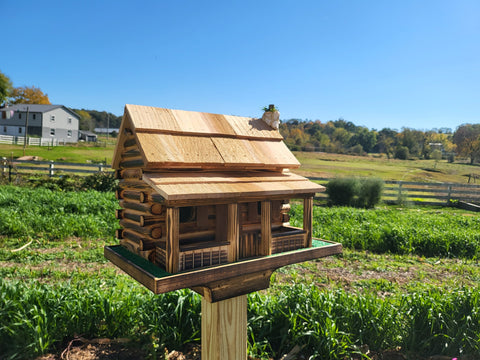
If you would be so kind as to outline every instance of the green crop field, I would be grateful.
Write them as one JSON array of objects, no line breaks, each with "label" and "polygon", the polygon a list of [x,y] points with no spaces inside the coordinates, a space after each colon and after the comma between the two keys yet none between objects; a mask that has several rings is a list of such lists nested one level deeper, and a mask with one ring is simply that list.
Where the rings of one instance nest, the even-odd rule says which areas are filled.
[{"label": "green crop field", "polygon": [[[289,266],[278,270],[272,277],[270,289],[249,295],[248,316],[248,352],[252,359],[277,359],[290,352],[291,358],[334,359],[372,359],[398,352],[415,359],[425,359],[433,355],[446,355],[463,359],[477,359],[480,355],[480,297],[478,257],[480,248],[479,215],[460,210],[427,208],[401,208],[381,206],[371,210],[314,207],[314,236],[341,242],[346,247],[342,255]],[[5,185],[0,187],[0,359],[17,359],[34,358],[43,354],[61,354],[73,340],[106,338],[117,344],[133,358],[164,358],[166,352],[177,349],[193,356],[200,339],[200,297],[188,289],[154,296],[103,258],[103,245],[116,243],[113,230],[119,225],[113,215],[118,203],[113,194],[93,191],[78,192],[54,191],[40,188],[34,189]],[[292,223],[301,221],[301,208],[294,205]]]}]

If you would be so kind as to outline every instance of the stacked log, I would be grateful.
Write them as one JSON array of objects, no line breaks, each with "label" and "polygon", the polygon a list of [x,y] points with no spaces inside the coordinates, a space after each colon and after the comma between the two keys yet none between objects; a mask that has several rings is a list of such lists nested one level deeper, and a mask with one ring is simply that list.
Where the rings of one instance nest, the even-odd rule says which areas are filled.
[{"label": "stacked log", "polygon": [[123,150],[121,154],[120,169],[116,171],[116,176],[119,180],[119,190],[115,193],[121,208],[116,211],[116,216],[120,221],[121,229],[117,230],[116,238],[121,239],[119,243],[130,251],[139,255],[153,262],[155,261],[155,246],[160,243],[165,243],[165,235],[166,231],[165,222],[165,207],[162,203],[163,199],[159,194],[153,193],[153,190],[142,180],[143,172],[143,160],[137,144],[136,140],[130,129],[126,129],[124,134],[128,135],[123,143]]}]

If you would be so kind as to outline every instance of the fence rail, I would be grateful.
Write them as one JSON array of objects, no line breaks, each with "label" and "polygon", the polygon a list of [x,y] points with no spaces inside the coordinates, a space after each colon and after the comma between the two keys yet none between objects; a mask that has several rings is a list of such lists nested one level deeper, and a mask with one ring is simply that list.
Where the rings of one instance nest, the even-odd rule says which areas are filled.
[{"label": "fence rail", "polygon": [[86,175],[101,172],[108,172],[112,171],[111,166],[103,164],[89,164],[71,163],[48,161],[17,160],[10,161],[5,158],[0,160],[1,175],[12,177],[20,174],[39,173],[47,174],[51,177],[55,176],[59,176],[65,173],[74,173],[80,175]]},{"label": "fence rail", "polygon": [[[56,138],[45,138],[27,137],[27,145],[40,146],[55,146],[64,145],[66,141],[60,141]],[[0,135],[0,144],[24,145],[25,141],[25,136],[18,136]]]},{"label": "fence rail", "polygon": [[[436,205],[443,206],[448,205],[453,201],[460,201],[476,203],[480,203],[480,185],[453,183],[428,183],[418,182],[396,181],[385,181],[382,196],[382,200],[387,203],[393,203],[402,202],[413,203],[419,205]],[[324,185],[331,179],[326,178],[310,177],[309,179]],[[324,193],[319,193],[315,199],[321,201],[325,201],[328,196]]]},{"label": "fence rail", "polygon": [[[476,203],[480,203],[480,185],[453,183],[432,183],[397,181],[385,181],[382,196],[382,200],[387,203],[406,202],[423,205],[438,205],[443,206],[447,205],[452,201],[462,201]],[[100,164],[85,164],[48,161],[15,160],[11,161],[3,157],[0,162],[1,175],[11,177],[19,174],[38,173],[44,173],[51,177],[54,176],[59,176],[65,173],[74,173],[80,175],[86,175],[101,172],[108,172],[113,171],[110,165]],[[329,178],[311,177],[309,179],[324,185],[330,180]],[[324,193],[320,193],[314,198],[318,201],[326,201],[328,196]]]}]

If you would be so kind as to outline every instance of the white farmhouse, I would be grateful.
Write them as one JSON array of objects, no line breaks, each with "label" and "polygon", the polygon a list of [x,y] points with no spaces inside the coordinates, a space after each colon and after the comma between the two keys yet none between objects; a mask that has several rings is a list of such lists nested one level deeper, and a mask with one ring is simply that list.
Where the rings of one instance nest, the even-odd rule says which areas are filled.
[{"label": "white farmhouse", "polygon": [[25,136],[25,130],[28,123],[28,129],[27,136],[37,136],[43,138],[50,138],[66,142],[77,142],[79,137],[79,123],[80,117],[73,111],[62,105],[19,104],[8,106],[0,109],[0,135],[21,136]]}]

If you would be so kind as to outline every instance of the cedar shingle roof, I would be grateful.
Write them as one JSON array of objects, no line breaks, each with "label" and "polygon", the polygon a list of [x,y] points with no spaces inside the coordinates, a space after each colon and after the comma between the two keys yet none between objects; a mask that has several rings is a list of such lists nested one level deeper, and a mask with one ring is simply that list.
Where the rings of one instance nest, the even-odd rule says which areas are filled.
[{"label": "cedar shingle roof", "polygon": [[312,182],[305,178],[291,173],[286,169],[299,167],[299,163],[283,142],[280,133],[267,125],[261,119],[175,110],[133,105],[126,105],[112,167],[118,169],[133,161],[144,170],[143,180],[165,199],[166,204],[171,205],[187,203],[191,206],[206,202],[231,201],[241,201],[248,198],[261,199],[268,199],[272,197],[289,198],[324,191],[324,187]]},{"label": "cedar shingle roof", "polygon": [[162,169],[229,169],[233,170],[244,169],[278,170],[300,167],[299,163],[283,142],[280,133],[266,124],[260,119],[244,117],[158,108],[146,106],[126,105],[119,138],[115,152],[113,163],[114,168],[120,168],[121,154],[124,149],[123,145],[127,137],[125,129],[132,131],[141,154],[145,170]]}]

